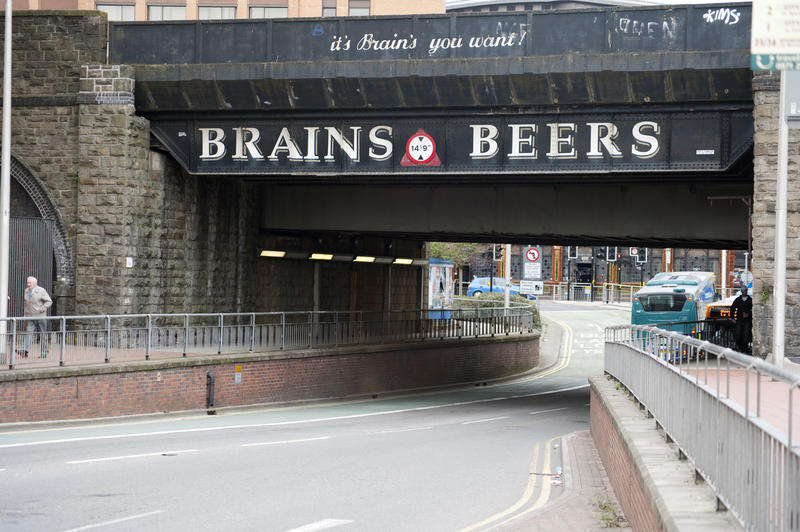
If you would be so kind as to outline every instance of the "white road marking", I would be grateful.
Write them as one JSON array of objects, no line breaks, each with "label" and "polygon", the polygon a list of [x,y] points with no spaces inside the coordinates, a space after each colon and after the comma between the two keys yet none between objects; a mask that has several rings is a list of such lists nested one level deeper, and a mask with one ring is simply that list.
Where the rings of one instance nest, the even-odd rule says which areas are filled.
[{"label": "white road marking", "polygon": [[150,453],[130,455],[119,456],[90,459],[70,461],[66,462],[68,464],[82,464],[86,463],[110,461],[129,459],[164,455],[167,454],[176,454],[198,452],[196,449],[188,449],[190,450],[167,451],[163,451]]},{"label": "white road marking", "polygon": [[504,416],[500,417],[490,418],[484,419],[471,421],[463,422],[460,424],[465,425],[488,422],[500,420],[507,419],[510,417],[508,416]]},{"label": "white road marking", "polygon": [[367,434],[385,434],[398,433],[414,431],[425,430],[429,430],[434,427],[426,426],[428,427],[421,427],[401,429],[393,429],[377,431],[370,432]]},{"label": "white road marking", "polygon": [[329,435],[324,437],[319,437],[303,439],[289,440],[266,442],[252,443],[246,444],[242,444],[242,447],[250,447],[259,446],[274,445],[296,443],[324,440],[330,439]]},{"label": "white road marking", "polygon": [[117,519],[76,528],[63,531],[66,532],[77,532],[94,528],[97,528],[115,524],[158,514],[164,512],[164,510],[159,510],[150,512]]},{"label": "white road marking", "polygon": [[563,408],[558,408],[540,411],[532,412],[528,413],[531,415],[534,415],[559,411],[565,410],[569,408],[565,407],[561,407]]},{"label": "white road marking", "polygon": [[220,431],[226,430],[271,427],[354,419],[419,411],[430,410],[507,400],[555,394],[589,387],[589,383],[582,385],[535,393],[480,399],[475,400],[385,411],[301,420],[221,426],[146,432],[138,433],[80,437],[5,444],[0,444],[0,449],[53,444],[144,437],[189,433]]},{"label": "white road marking", "polygon": [[353,522],[352,520],[332,519],[325,519],[301,527],[292,529],[286,532],[314,532],[345,525]]}]

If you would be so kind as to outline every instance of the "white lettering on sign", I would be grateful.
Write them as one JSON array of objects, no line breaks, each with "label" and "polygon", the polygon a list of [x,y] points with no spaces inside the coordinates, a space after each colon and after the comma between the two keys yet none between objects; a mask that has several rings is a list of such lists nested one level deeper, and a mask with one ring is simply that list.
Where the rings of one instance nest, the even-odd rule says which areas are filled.
[{"label": "white lettering on sign", "polygon": [[204,160],[217,160],[223,158],[226,150],[223,142],[225,138],[225,132],[220,128],[199,128],[201,135],[201,140],[202,150],[200,158]]},{"label": "white lettering on sign", "polygon": [[[498,158],[502,146],[509,150],[503,156],[509,160],[538,160],[541,151],[548,160],[569,160],[584,156],[588,159],[621,158],[628,154],[635,159],[647,159],[656,156],[660,149],[660,125],[654,121],[641,121],[630,126],[629,135],[634,142],[623,145],[619,142],[621,132],[619,125],[609,121],[588,122],[522,123],[504,125],[502,129],[496,124],[468,124],[471,141],[467,146],[469,158],[475,160]],[[390,160],[394,153],[393,126],[381,124],[366,129],[358,124],[345,129],[329,126],[303,126],[301,132],[293,134],[289,127],[282,127],[277,135],[267,134],[257,127],[247,126],[230,127],[227,131],[219,127],[198,127],[200,146],[200,161],[215,161],[229,156],[231,160],[241,162],[266,160],[274,163],[284,158],[291,162],[333,162],[340,156],[358,163],[364,158],[374,161]],[[586,139],[581,145],[589,144],[586,152],[578,151],[578,138]],[[698,150],[696,155],[709,155],[704,151]]]},{"label": "white lettering on sign", "polygon": [[341,131],[333,127],[324,127],[328,134],[327,152],[324,158],[327,161],[334,161],[333,148],[334,141],[350,159],[355,162],[359,162],[359,155],[360,135],[361,127],[354,126],[350,128],[352,132],[352,141],[344,137]]},{"label": "white lettering on sign", "polygon": [[[376,161],[381,161],[389,159],[392,155],[393,151],[393,146],[391,138],[392,134],[392,127],[388,126],[376,126],[369,131],[369,140],[372,146],[369,149],[369,158]],[[378,153],[375,148],[383,149],[383,154]],[[383,133],[389,136],[387,137],[383,137],[379,136],[379,133]]]},{"label": "white lettering on sign", "polygon": [[604,155],[600,148],[601,145],[610,156],[614,158],[618,158],[624,155],[613,141],[618,135],[618,129],[615,124],[606,122],[599,122],[597,123],[590,123],[586,124],[590,127],[590,150],[587,154],[587,158],[602,158]]},{"label": "white lettering on sign", "polygon": [[509,159],[537,159],[537,152],[534,143],[537,127],[535,124],[509,124],[512,134],[511,144],[512,149],[508,156]]},{"label": "white lettering on sign", "polygon": [[496,139],[499,133],[498,128],[493,125],[471,125],[473,136],[472,150],[469,155],[472,159],[481,159],[492,158],[497,155],[499,149]]},{"label": "white lettering on sign", "polygon": [[[260,131],[256,128],[249,127],[247,128],[232,128],[236,134],[236,145],[235,152],[232,158],[235,160],[245,160],[249,157],[255,159],[263,159],[263,155],[257,147],[257,143],[260,137]],[[245,156],[245,148],[247,152]]]},{"label": "white lettering on sign", "polygon": [[[632,156],[643,159],[655,156],[659,150],[659,145],[658,138],[654,136],[659,134],[659,127],[657,123],[649,121],[645,121],[635,124],[632,132],[633,136],[637,143],[631,147]],[[652,131],[653,135],[647,135],[643,133],[644,128],[648,128]],[[639,145],[645,146],[648,148],[640,151]]]},{"label": "white lettering on sign", "polygon": [[[551,132],[550,137],[550,149],[547,154],[547,157],[555,159],[565,158],[570,159],[574,158],[578,155],[574,146],[574,135],[577,126],[573,123],[548,123]],[[562,151],[562,147],[569,148],[565,151]]]}]

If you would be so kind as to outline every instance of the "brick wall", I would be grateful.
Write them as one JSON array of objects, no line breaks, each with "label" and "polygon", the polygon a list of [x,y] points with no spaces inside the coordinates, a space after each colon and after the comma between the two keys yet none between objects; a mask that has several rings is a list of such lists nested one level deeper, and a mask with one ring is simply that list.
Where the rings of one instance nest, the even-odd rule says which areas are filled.
[{"label": "brick wall", "polygon": [[594,388],[590,390],[590,431],[596,447],[601,458],[624,514],[633,530],[653,531],[661,529],[634,465],[626,447],[617,429],[614,425],[602,401],[600,401]]},{"label": "brick wall", "polygon": [[[211,359],[181,359],[165,362],[122,364],[76,369],[68,368],[11,372],[0,375],[0,423],[86,418],[203,409],[206,405],[206,373],[213,373],[215,380],[215,408],[275,402],[362,396],[411,389],[487,380],[521,373],[539,365],[539,335],[529,335],[455,341],[436,341],[426,344],[343,349],[323,352],[297,352],[276,356],[259,355],[218,357]],[[236,383],[236,367],[241,367],[241,384]]]},{"label": "brick wall", "polygon": [[[775,203],[778,145],[779,87],[779,72],[756,72],[753,79],[754,103],[754,187],[752,223],[753,264],[754,281],[752,294],[754,302],[753,345],[755,353],[765,357],[771,352],[772,340],[774,260],[775,232]],[[788,223],[786,269],[785,346],[786,356],[800,356],[800,178],[800,130],[790,130],[789,146],[787,210]]]}]

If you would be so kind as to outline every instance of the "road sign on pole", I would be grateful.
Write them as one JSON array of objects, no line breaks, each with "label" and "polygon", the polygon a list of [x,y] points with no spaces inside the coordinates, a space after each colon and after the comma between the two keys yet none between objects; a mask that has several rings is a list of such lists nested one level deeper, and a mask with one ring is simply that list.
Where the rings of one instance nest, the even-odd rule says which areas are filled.
[{"label": "road sign on pole", "polygon": [[542,279],[541,247],[536,247],[528,247],[524,249],[523,256],[523,279],[538,281]]},{"label": "road sign on pole", "polygon": [[538,295],[543,293],[544,282],[542,281],[520,280],[520,288],[519,290],[521,294],[534,294]]},{"label": "road sign on pole", "polygon": [[755,0],[752,5],[751,46],[751,69],[756,70],[800,70],[800,37],[797,32],[800,25],[800,2],[796,0]]}]

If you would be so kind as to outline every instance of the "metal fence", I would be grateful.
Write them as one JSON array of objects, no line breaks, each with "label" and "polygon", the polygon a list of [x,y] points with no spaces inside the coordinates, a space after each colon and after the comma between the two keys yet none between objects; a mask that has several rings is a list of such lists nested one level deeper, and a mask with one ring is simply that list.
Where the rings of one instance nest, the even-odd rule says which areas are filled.
[{"label": "metal fence", "polygon": [[747,530],[800,531],[800,448],[797,444],[800,433],[800,409],[795,402],[795,393],[800,384],[800,377],[763,361],[704,341],[654,327],[628,325],[606,329],[605,371],[626,386],[688,458],[692,460],[696,469],[715,490],[719,499],[743,524]]},{"label": "metal fence", "polygon": [[[404,310],[394,311],[167,314],[68,316],[45,318],[9,318],[0,323],[0,363],[11,369],[20,367],[95,363],[190,356],[333,347],[348,345],[376,344],[450,338],[474,337],[527,332],[534,328],[533,312],[528,308],[473,307],[448,310]],[[44,332],[26,330],[32,327],[25,322],[43,324]]]},{"label": "metal fence", "polygon": [[642,286],[611,283],[604,283],[600,284],[592,283],[550,282],[544,282],[543,293],[537,297],[541,299],[557,301],[587,301],[609,303],[631,304],[635,292],[639,290]]}]

